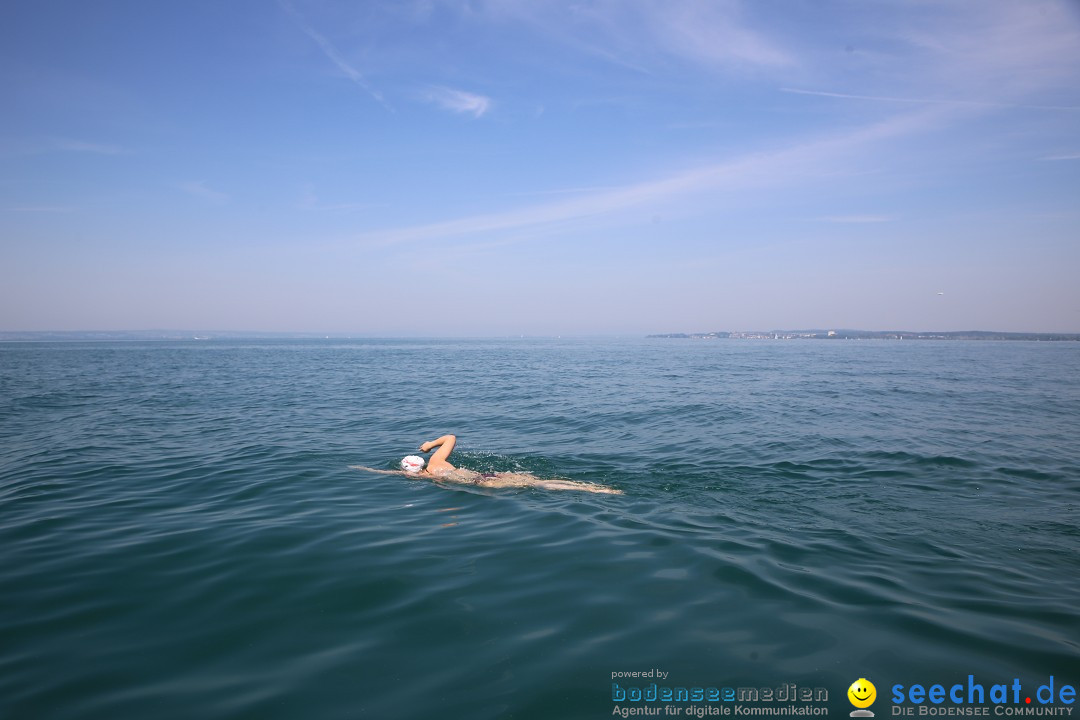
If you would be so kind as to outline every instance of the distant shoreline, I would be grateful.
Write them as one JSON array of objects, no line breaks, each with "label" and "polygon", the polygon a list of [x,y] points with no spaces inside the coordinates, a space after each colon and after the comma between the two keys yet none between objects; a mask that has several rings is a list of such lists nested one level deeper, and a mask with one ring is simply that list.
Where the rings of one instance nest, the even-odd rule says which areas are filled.
[{"label": "distant shoreline", "polygon": [[[436,338],[428,336],[408,336],[380,337],[361,334],[300,332],[190,331],[148,330],[144,331],[0,331],[0,343],[37,342],[144,342],[152,341],[195,342],[249,340],[356,340],[463,339],[502,339],[519,336],[481,336]],[[938,332],[842,330],[831,330],[714,331],[710,332],[649,334],[645,338],[662,339],[715,340],[720,339],[751,340],[978,340],[1033,341],[1080,341],[1080,333],[1054,333],[975,331],[942,331]],[[555,337],[544,335],[521,335],[533,339]],[[603,337],[598,334],[581,337]]]},{"label": "distant shoreline", "polygon": [[721,339],[783,340],[806,339],[835,340],[865,339],[884,340],[997,340],[1020,341],[1080,341],[1080,333],[1045,333],[978,331],[954,331],[932,332],[844,330],[778,330],[776,331],[739,331],[735,332],[719,331],[704,333],[673,333],[648,335],[647,338],[690,339],[704,340]]}]

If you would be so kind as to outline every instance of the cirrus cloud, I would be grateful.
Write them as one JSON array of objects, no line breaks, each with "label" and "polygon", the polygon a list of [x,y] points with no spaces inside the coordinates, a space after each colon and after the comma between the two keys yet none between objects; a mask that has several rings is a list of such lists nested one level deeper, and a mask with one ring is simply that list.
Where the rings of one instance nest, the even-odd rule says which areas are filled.
[{"label": "cirrus cloud", "polygon": [[423,99],[439,106],[448,111],[461,114],[470,114],[476,118],[483,116],[492,106],[492,100],[485,96],[451,88],[438,86],[430,88],[423,94]]}]

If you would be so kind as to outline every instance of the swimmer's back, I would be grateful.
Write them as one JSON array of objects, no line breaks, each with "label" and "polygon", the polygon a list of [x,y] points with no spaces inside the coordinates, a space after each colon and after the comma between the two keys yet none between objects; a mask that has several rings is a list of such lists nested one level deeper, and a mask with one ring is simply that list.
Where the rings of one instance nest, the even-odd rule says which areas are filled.
[{"label": "swimmer's back", "polygon": [[604,494],[623,494],[621,490],[600,485],[557,478],[551,479],[543,479],[527,473],[502,472],[492,473],[482,473],[462,468],[436,470],[431,473],[436,478],[447,481],[496,488],[527,487],[554,490],[569,490],[590,492]]},{"label": "swimmer's back", "polygon": [[483,474],[463,468],[451,467],[441,467],[427,472],[435,478],[444,481],[470,484],[480,484],[485,477]]}]

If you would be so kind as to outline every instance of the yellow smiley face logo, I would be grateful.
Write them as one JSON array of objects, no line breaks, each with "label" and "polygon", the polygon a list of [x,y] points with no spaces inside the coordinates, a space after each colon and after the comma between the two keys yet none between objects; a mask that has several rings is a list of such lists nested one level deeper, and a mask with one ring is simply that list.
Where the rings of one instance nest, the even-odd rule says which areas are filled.
[{"label": "yellow smiley face logo", "polygon": [[860,678],[851,685],[848,690],[848,697],[850,702],[857,708],[866,708],[873,704],[876,698],[876,689],[874,685],[864,678]]}]

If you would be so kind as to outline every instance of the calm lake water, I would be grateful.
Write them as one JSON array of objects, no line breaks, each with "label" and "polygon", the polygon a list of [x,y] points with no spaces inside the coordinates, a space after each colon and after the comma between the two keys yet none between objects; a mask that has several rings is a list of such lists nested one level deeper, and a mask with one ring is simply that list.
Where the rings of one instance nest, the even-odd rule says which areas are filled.
[{"label": "calm lake water", "polygon": [[[893,684],[1020,681],[1028,694],[1045,682],[1080,684],[1080,343],[602,339],[0,344],[0,718],[611,718],[613,673],[661,669],[667,680],[616,680],[624,685],[827,688],[829,716],[848,717],[847,687],[859,677],[877,684],[876,716],[888,717]],[[460,438],[454,462],[479,471],[519,470],[617,486],[625,495],[452,487],[349,469],[353,463],[389,468],[421,442],[450,431]]]}]

